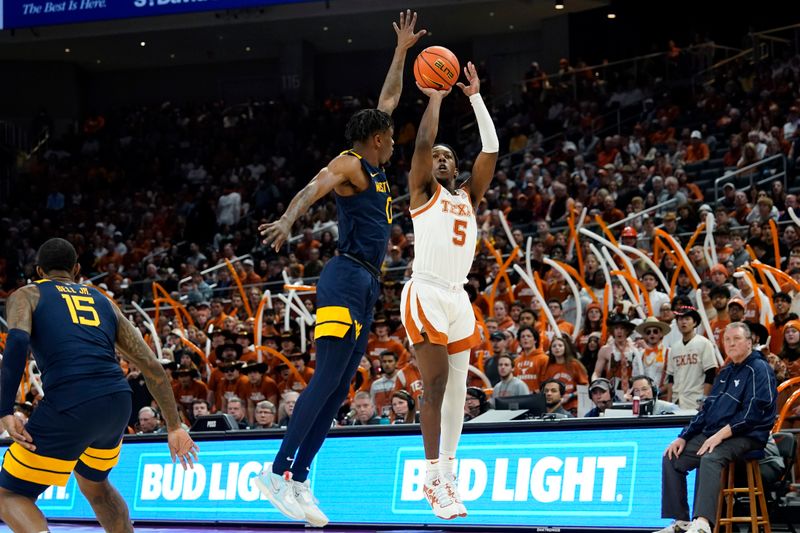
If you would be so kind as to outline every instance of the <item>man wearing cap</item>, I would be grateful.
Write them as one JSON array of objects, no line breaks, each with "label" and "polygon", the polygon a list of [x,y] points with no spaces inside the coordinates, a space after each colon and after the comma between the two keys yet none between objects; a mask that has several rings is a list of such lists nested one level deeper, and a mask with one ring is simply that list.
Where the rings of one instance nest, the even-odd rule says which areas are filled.
[{"label": "man wearing cap", "polygon": [[[741,322],[729,324],[724,333],[724,344],[731,362],[723,368],[714,382],[702,409],[666,450],[662,462],[662,495],[661,516],[675,520],[672,524],[657,533],[711,533],[713,520],[716,516],[722,469],[731,462],[741,458],[750,451],[764,449],[777,413],[777,395],[775,374],[762,356],[754,352],[749,328]],[[696,469],[694,505],[690,516],[686,485],[688,472]]]},{"label": "man wearing cap", "polygon": [[595,407],[585,414],[584,417],[599,417],[603,415],[606,409],[610,408],[613,403],[612,385],[606,378],[599,378],[592,381],[589,387],[589,395]]},{"label": "man wearing cap", "polygon": [[262,283],[262,279],[259,275],[254,272],[254,262],[252,258],[247,258],[242,261],[243,271],[240,275],[240,279],[243,285],[253,285]]},{"label": "man wearing cap", "polygon": [[734,184],[730,182],[724,184],[722,188],[723,195],[718,204],[727,209],[727,211],[732,211],[735,207],[735,199],[736,189]]},{"label": "man wearing cap", "polygon": [[267,400],[274,405],[277,404],[279,391],[277,383],[270,377],[265,374],[267,370],[267,365],[263,362],[251,361],[246,364],[242,370],[248,381],[245,394],[241,397],[247,404],[248,419],[251,425],[254,423],[254,417],[256,413],[256,406],[262,401]]},{"label": "man wearing cap", "polygon": [[671,345],[666,367],[667,401],[676,403],[683,409],[697,409],[699,401],[710,392],[718,365],[713,343],[706,338],[696,334],[696,327],[701,323],[701,318],[695,307],[688,305],[682,305],[675,309],[678,327],[683,338]]},{"label": "man wearing cap", "polygon": [[677,239],[677,213],[674,211],[665,211],[662,216],[662,222],[663,230],[669,234],[675,236]]},{"label": "man wearing cap", "polygon": [[739,289],[735,287],[730,283],[728,282],[729,272],[723,263],[718,263],[710,268],[709,276],[715,287],[726,287],[729,292],[729,298],[734,297],[741,296]]},{"label": "man wearing cap", "polygon": [[402,249],[398,246],[392,245],[389,249],[388,257],[385,259],[384,268],[384,277],[396,281],[402,281],[405,277],[405,270],[409,262],[402,257]]},{"label": "man wearing cap", "polygon": [[703,142],[701,133],[698,129],[691,132],[690,139],[690,143],[686,150],[684,161],[688,164],[700,162],[708,160],[710,156],[709,146]]},{"label": "man wearing cap", "polygon": [[225,378],[219,367],[225,363],[232,363],[238,361],[242,356],[242,346],[233,342],[233,337],[229,332],[225,332],[222,343],[217,346],[209,358],[209,363],[217,365],[208,378],[208,383],[209,389],[213,392],[215,391],[218,383]]},{"label": "man wearing cap", "polygon": [[635,331],[642,337],[637,344],[640,350],[634,357],[632,367],[632,375],[644,375],[648,377],[659,387],[663,384],[665,367],[669,352],[669,347],[665,346],[662,341],[665,335],[670,332],[670,326],[652,316],[647,318],[637,326]]},{"label": "man wearing cap", "polygon": [[199,380],[199,373],[195,365],[189,366],[179,366],[176,372],[177,376],[177,380],[173,385],[173,391],[177,405],[182,408],[187,417],[192,413],[192,405],[195,400],[207,400],[209,391],[205,383]]},{"label": "man wearing cap", "polygon": [[598,352],[598,359],[591,377],[595,380],[605,376],[613,386],[614,391],[621,399],[628,389],[633,361],[640,351],[629,337],[634,330],[635,326],[625,315],[617,314],[608,319],[607,325],[612,337]]}]

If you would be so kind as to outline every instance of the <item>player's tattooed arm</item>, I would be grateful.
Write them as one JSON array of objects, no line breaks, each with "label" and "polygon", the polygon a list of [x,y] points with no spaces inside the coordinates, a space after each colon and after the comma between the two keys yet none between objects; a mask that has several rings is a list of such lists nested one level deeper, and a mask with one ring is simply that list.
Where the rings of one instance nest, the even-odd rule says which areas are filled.
[{"label": "player's tattooed arm", "polygon": [[360,163],[356,157],[341,155],[335,158],[325,167],[293,198],[286,211],[277,221],[259,226],[259,230],[263,239],[264,244],[278,250],[288,239],[293,225],[296,220],[308,211],[313,204],[333,191],[337,186],[352,183],[356,176],[363,174]]},{"label": "player's tattooed arm", "polygon": [[126,317],[121,313],[119,309],[115,308],[118,321],[116,345],[120,353],[124,356],[126,360],[136,365],[142,372],[148,389],[160,408],[167,425],[167,429],[171,431],[181,427],[180,421],[170,380],[163,368],[152,351],[144,341],[140,333]]},{"label": "player's tattooed arm", "polygon": [[407,9],[406,13],[401,11],[399,23],[394,22],[393,26],[397,36],[397,45],[379,97],[378,109],[391,115],[393,111],[398,105],[402,89],[403,70],[407,51],[416,44],[421,37],[427,33],[424,29],[417,32],[414,31],[417,19],[417,13]]},{"label": "player's tattooed arm", "polygon": [[8,297],[6,305],[6,317],[9,330],[14,329],[18,329],[24,331],[30,335],[32,331],[32,319],[33,313],[38,303],[40,293],[34,285],[29,285],[12,292]]}]

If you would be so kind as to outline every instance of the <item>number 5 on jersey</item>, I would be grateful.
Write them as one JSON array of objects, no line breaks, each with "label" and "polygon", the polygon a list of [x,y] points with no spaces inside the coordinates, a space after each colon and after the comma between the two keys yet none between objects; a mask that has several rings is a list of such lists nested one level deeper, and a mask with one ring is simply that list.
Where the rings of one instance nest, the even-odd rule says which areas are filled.
[{"label": "number 5 on jersey", "polygon": [[455,245],[460,246],[464,246],[466,239],[466,234],[465,230],[468,224],[468,221],[456,219],[454,222],[453,229],[454,235],[452,241]]},{"label": "number 5 on jersey", "polygon": [[100,323],[99,317],[96,311],[92,306],[95,300],[89,296],[81,296],[66,294],[61,294],[61,297],[65,300],[73,323],[83,325],[97,327]]}]

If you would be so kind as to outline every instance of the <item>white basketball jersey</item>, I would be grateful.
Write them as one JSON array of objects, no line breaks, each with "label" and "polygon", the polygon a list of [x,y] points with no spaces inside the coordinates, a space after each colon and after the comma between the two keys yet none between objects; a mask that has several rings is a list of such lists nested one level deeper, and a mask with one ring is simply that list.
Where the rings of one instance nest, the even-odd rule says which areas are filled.
[{"label": "white basketball jersey", "polygon": [[414,236],[414,256],[412,276],[431,277],[452,284],[464,284],[473,260],[478,232],[477,223],[469,195],[464,189],[459,189],[453,194],[439,184],[432,198],[423,205],[410,211],[413,220]]}]

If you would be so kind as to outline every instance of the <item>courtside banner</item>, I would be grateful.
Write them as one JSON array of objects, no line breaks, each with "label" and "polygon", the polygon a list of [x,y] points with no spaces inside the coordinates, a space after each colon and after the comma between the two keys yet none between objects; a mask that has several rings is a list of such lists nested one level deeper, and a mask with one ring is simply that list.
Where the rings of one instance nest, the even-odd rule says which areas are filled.
[{"label": "courtside banner", "polygon": [[122,19],[204,11],[211,11],[282,4],[308,2],[313,0],[0,0],[0,29],[18,28],[68,24],[104,20]]},{"label": "courtside banner", "polygon": [[[459,488],[470,516],[458,520],[459,525],[558,528],[606,527],[611,528],[661,528],[669,522],[660,518],[661,468],[662,453],[679,431],[674,427],[603,429],[464,433],[458,455]],[[133,520],[204,522],[281,522],[286,520],[259,494],[252,478],[273,459],[280,441],[274,437],[251,439],[241,433],[226,440],[200,441],[200,464],[186,472],[171,463],[165,442],[125,441],[120,461],[110,478],[129,504]],[[387,435],[335,435],[328,438],[317,458],[310,477],[314,493],[333,524],[437,524],[422,493],[425,464],[420,435],[387,431]],[[50,488],[37,502],[49,518],[76,519],[92,517],[92,510],[79,492],[73,477],[65,488]],[[689,502],[693,492],[693,476],[689,478]]]}]

